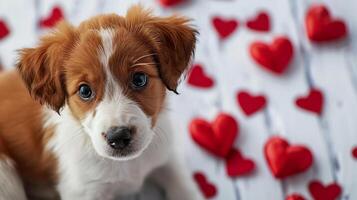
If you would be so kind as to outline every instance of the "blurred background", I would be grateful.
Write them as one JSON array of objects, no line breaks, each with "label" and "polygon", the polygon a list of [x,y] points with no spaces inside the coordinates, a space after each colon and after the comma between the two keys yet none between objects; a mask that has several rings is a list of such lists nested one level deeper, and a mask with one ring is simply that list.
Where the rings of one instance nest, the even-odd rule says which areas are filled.
[{"label": "blurred background", "polygon": [[[152,8],[155,14],[165,16],[173,14],[180,14],[192,18],[192,23],[200,32],[194,60],[190,69],[178,90],[181,95],[170,95],[170,109],[176,128],[184,138],[183,151],[192,176],[200,187],[207,199],[224,200],[285,200],[311,199],[318,200],[357,200],[357,194],[357,0],[351,0],[188,0],[0,0],[0,60],[3,70],[12,70],[16,61],[16,49],[34,46],[39,37],[49,31],[59,20],[64,19],[76,25],[87,18],[102,13],[116,13],[123,16],[130,6],[139,2],[146,7]],[[222,128],[222,137],[211,140],[214,145],[221,146],[233,139],[230,154],[225,156],[217,156],[207,150],[207,146],[200,144],[200,140],[208,135],[188,127],[195,126],[194,119],[202,118],[212,125],[219,123],[215,119],[223,113],[231,115],[239,126],[239,130],[234,132]],[[142,194],[135,195],[127,199],[160,199],[161,192],[151,185],[147,185]],[[274,150],[266,151],[271,145],[273,136],[277,136],[290,143],[291,147],[284,147],[286,152],[279,154]],[[304,170],[295,170],[296,166],[303,166]],[[308,158],[311,154],[314,162],[309,163]],[[277,178],[279,173],[285,174],[283,178]],[[212,130],[213,134],[218,134],[216,130]]]}]

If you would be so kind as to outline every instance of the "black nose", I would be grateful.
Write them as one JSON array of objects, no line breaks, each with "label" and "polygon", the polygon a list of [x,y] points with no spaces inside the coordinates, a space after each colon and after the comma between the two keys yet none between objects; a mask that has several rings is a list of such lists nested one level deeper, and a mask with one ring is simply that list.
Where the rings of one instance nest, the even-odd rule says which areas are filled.
[{"label": "black nose", "polygon": [[106,139],[107,141],[110,146],[115,149],[123,149],[128,146],[131,140],[132,135],[132,131],[130,128],[126,127],[120,127],[116,126],[114,127],[110,127],[108,131],[107,130]]}]

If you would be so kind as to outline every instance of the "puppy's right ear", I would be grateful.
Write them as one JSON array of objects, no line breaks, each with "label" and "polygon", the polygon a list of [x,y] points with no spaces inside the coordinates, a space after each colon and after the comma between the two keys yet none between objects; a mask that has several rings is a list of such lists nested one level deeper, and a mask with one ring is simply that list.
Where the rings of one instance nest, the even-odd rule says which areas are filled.
[{"label": "puppy's right ear", "polygon": [[73,27],[65,22],[61,22],[56,28],[55,31],[48,35],[41,38],[38,46],[34,48],[29,48],[21,49],[19,60],[17,64],[17,68],[32,97],[37,100],[42,104],[46,104],[54,110],[59,112],[60,108],[64,105],[67,94],[65,87],[64,74],[64,62],[68,57],[78,37],[78,35]]},{"label": "puppy's right ear", "polygon": [[158,17],[153,16],[150,10],[146,10],[139,6],[134,6],[129,9],[126,17],[128,26],[134,33],[141,29],[141,34],[150,41],[154,53],[158,63],[158,68],[160,77],[168,89],[177,93],[176,90],[181,76],[188,67],[194,53],[196,41],[196,37],[198,32],[195,28],[190,25],[190,20],[182,16]]}]

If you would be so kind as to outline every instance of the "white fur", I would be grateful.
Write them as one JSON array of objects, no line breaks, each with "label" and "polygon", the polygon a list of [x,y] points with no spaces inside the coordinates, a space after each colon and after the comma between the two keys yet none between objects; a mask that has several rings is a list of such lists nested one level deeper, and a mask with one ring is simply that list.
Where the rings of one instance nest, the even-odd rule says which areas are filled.
[{"label": "white fur", "polygon": [[17,173],[15,168],[11,160],[10,160],[6,157],[2,155],[0,155],[0,181],[1,179],[0,186],[0,199],[4,199],[22,200],[26,200],[26,198],[24,188],[20,178]]},{"label": "white fur", "polygon": [[[146,150],[137,158],[125,161],[120,161],[100,156],[95,150],[87,134],[80,124],[72,117],[67,106],[58,118],[54,112],[52,116],[53,121],[58,121],[56,131],[55,137],[51,140],[50,147],[58,157],[60,166],[60,179],[58,188],[64,200],[71,199],[97,199],[101,197],[105,194],[109,194],[116,195],[116,193],[123,194],[135,192],[139,190],[145,178],[152,170],[162,165],[167,161],[170,154],[169,145],[171,143],[169,133],[161,130],[168,130],[164,127],[158,128],[163,125],[158,124],[154,130],[157,133]],[[164,123],[166,117],[161,117],[160,123]],[[106,198],[111,200],[111,197]]]},{"label": "white fur", "polygon": [[[113,51],[113,32],[109,30],[101,30],[99,33],[102,38],[103,47],[100,51],[100,60],[106,71],[107,80],[104,97],[95,110],[96,114],[88,113],[84,120],[79,121],[72,116],[69,106],[65,105],[60,115],[48,109],[44,111],[49,116],[45,126],[56,125],[55,133],[47,147],[59,158],[59,180],[58,189],[62,200],[71,200],[75,199],[90,200],[98,199],[105,200],[113,199],[118,194],[122,195],[137,192],[146,178],[151,177],[163,186],[167,192],[170,200],[198,200],[203,199],[184,167],[177,153],[172,147],[174,141],[168,116],[165,110],[161,112],[154,127],[151,127],[151,119],[140,108],[137,104],[123,95],[122,90],[111,74],[108,65],[108,61]],[[107,131],[110,126],[134,126],[138,129],[134,139],[135,152],[125,157],[116,157],[111,154],[111,150],[101,134]]]}]

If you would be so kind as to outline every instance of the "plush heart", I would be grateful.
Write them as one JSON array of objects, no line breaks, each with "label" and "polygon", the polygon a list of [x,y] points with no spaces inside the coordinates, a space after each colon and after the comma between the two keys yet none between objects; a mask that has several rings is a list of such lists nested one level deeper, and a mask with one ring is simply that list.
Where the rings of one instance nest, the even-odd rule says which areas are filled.
[{"label": "plush heart", "polygon": [[287,196],[286,200],[305,200],[305,198],[301,195],[297,194],[293,194],[288,196]]},{"label": "plush heart", "polygon": [[5,37],[9,35],[10,31],[6,23],[4,22],[6,21],[0,20],[0,40],[5,38]]},{"label": "plush heart", "polygon": [[190,85],[202,88],[209,88],[213,86],[214,85],[214,81],[212,78],[205,74],[204,70],[202,66],[198,64],[197,64],[193,66],[189,74],[188,80],[188,84],[190,84]]},{"label": "plush heart", "polygon": [[61,8],[62,7],[57,6],[53,8],[49,16],[46,17],[40,20],[40,27],[45,28],[50,28],[56,25],[56,23],[57,23],[64,18],[63,12]]},{"label": "plush heart", "polygon": [[162,6],[167,7],[175,6],[185,1],[183,0],[159,0],[159,2]]},{"label": "plush heart", "polygon": [[237,100],[244,113],[248,116],[249,116],[260,110],[264,108],[266,104],[266,99],[265,97],[261,95],[257,96],[254,96],[249,93],[246,91],[240,91],[237,95]]},{"label": "plush heart", "polygon": [[323,103],[323,95],[321,91],[315,88],[312,88],[307,96],[302,97],[298,97],[296,100],[296,105],[301,108],[308,111],[313,112],[319,115],[322,113]]},{"label": "plush heart", "polygon": [[357,158],[357,147],[354,147],[352,150],[352,155],[356,160]]},{"label": "plush heart", "polygon": [[282,74],[285,71],[293,56],[293,45],[287,37],[277,37],[271,45],[266,44],[262,42],[253,42],[250,47],[250,53],[253,59],[263,67],[268,70],[278,75]]},{"label": "plush heart", "polygon": [[257,31],[261,31],[265,32],[266,31],[270,31],[270,19],[268,13],[264,11],[261,11],[256,17],[247,21],[246,26],[251,29]]},{"label": "plush heart", "polygon": [[239,128],[238,124],[234,118],[234,117],[224,113],[220,113],[212,123],[210,123],[203,119],[197,118],[191,121],[189,128],[192,137],[195,142],[203,148],[209,152],[217,156],[224,158],[228,155],[239,132]]},{"label": "plush heart", "polygon": [[196,172],[194,175],[194,178],[199,187],[203,194],[204,194],[205,198],[211,198],[215,196],[216,196],[217,192],[216,186],[211,183],[208,182],[204,174],[200,172]]},{"label": "plush heart", "polygon": [[342,191],[341,187],[336,183],[329,184],[328,186],[324,186],[321,182],[317,181],[311,181],[309,185],[309,190],[314,200],[337,200],[340,195]]},{"label": "plush heart", "polygon": [[220,17],[214,17],[212,20],[213,25],[218,33],[221,39],[224,39],[231,35],[237,28],[239,24],[237,20],[233,19],[224,19]]},{"label": "plush heart", "polygon": [[265,157],[269,166],[271,171],[276,178],[283,178],[303,172],[307,170],[311,166],[313,162],[313,158],[312,154],[309,149],[303,146],[299,145],[290,146],[290,145],[285,139],[276,136],[269,139],[265,145],[264,150]]},{"label": "plush heart", "polygon": [[226,167],[226,171],[229,177],[236,177],[249,174],[250,173],[255,169],[255,163],[251,160],[243,157],[239,150],[233,148],[225,159]]},{"label": "plush heart", "polygon": [[333,19],[330,14],[329,10],[323,5],[312,5],[309,9],[306,15],[305,20],[306,29],[308,37],[311,41],[318,42],[331,41],[339,39],[346,37],[348,31],[347,27],[343,21],[338,19]]}]

